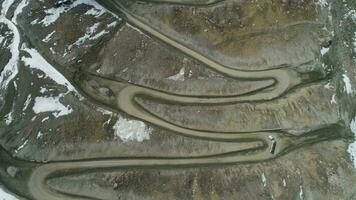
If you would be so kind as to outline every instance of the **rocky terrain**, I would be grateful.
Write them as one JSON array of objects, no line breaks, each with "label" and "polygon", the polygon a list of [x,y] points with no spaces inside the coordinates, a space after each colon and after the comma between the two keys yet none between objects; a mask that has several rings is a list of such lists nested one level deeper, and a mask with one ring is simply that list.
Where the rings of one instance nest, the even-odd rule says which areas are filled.
[{"label": "rocky terrain", "polygon": [[352,0],[144,0],[137,1],[117,0],[0,0],[0,199],[10,200],[15,199],[107,199],[257,199],[317,199],[356,199],[356,100],[356,3]]}]

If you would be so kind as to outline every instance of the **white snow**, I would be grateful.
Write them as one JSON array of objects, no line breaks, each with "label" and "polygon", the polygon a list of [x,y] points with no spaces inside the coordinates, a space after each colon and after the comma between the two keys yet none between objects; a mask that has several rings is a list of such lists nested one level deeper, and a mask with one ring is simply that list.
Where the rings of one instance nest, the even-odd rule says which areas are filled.
[{"label": "white snow", "polygon": [[299,188],[300,188],[299,194],[299,198],[302,200],[304,199],[304,195],[303,188],[300,184]]},{"label": "white snow", "polygon": [[174,75],[167,78],[168,79],[178,81],[184,81],[185,68],[183,66],[178,73]]},{"label": "white snow", "polygon": [[9,125],[13,122],[12,111],[6,115],[5,118],[5,124],[8,125]]},{"label": "white snow", "polygon": [[5,17],[9,9],[14,2],[16,0],[4,0],[2,4],[1,16]]},{"label": "white snow", "polygon": [[17,19],[18,15],[22,13],[23,9],[28,5],[29,1],[30,0],[22,0],[18,6],[16,8],[14,12],[14,17],[13,15],[12,22],[15,24],[17,24]]},{"label": "white snow", "polygon": [[345,90],[348,95],[349,93],[349,95],[353,93],[352,85],[350,80],[348,76],[345,74],[343,74],[344,87],[344,91]]},{"label": "white snow", "polygon": [[23,111],[25,111],[28,107],[31,101],[31,94],[29,94],[24,104]]},{"label": "white snow", "polygon": [[323,56],[328,52],[330,48],[328,48],[322,47],[320,51],[322,56]]},{"label": "white snow", "polygon": [[76,91],[73,85],[59,72],[50,64],[45,60],[37,50],[25,47],[23,50],[27,52],[30,56],[31,57],[22,57],[22,61],[26,64],[25,65],[31,68],[36,69],[43,71],[46,75],[46,77],[48,77],[55,81],[57,84],[62,85],[67,87],[68,91]]},{"label": "white snow", "polygon": [[35,102],[33,108],[34,113],[38,114],[41,113],[48,112],[52,112],[53,116],[57,118],[72,113],[73,110],[68,106],[64,106],[60,101],[59,102],[60,96],[56,97],[37,97],[35,98]]},{"label": "white snow", "polygon": [[109,31],[105,30],[100,31],[102,32],[97,33],[97,30],[100,24],[101,23],[96,23],[92,26],[87,28],[85,35],[79,38],[78,39],[77,41],[72,44],[68,46],[69,51],[70,50],[75,46],[79,46],[83,44],[87,41],[90,40],[94,40],[98,39],[104,35],[109,33]]},{"label": "white snow", "polygon": [[47,43],[51,40],[53,35],[56,31],[54,31],[50,33],[42,40],[42,42]]},{"label": "white snow", "polygon": [[325,0],[318,0],[317,3],[319,5],[322,7],[326,7],[328,4],[329,3]]},{"label": "white snow", "polygon": [[144,122],[135,120],[131,120],[120,117],[113,127],[114,131],[114,135],[119,138],[123,141],[125,142],[130,141],[136,141],[141,142],[145,140],[149,140],[150,138],[151,131],[150,130]]},{"label": "white snow", "polygon": [[[63,14],[80,5],[88,5],[93,7],[93,9],[97,11],[97,15],[95,16],[101,15],[101,13],[104,13],[108,11],[95,1],[91,0],[77,0],[68,6],[61,6],[56,8],[52,8],[47,10],[45,10],[46,16],[39,22],[37,22],[37,20],[30,24],[32,24],[39,23],[45,26],[48,26],[52,24]],[[93,14],[93,11],[87,11],[90,12],[86,14]]]},{"label": "white snow", "polygon": [[267,185],[267,181],[264,173],[262,173],[261,178],[263,185],[263,187],[266,187]]},{"label": "white snow", "polygon": [[356,167],[356,117],[351,121],[350,126],[352,133],[354,133],[354,135],[355,141],[353,143],[349,144],[347,151],[350,155],[351,159],[353,162],[355,169]]},{"label": "white snow", "polygon": [[0,184],[0,200],[19,200],[18,198],[11,194],[5,191],[1,186]]},{"label": "white snow", "polygon": [[92,35],[96,32],[98,27],[99,27],[100,23],[96,23],[92,26],[87,28],[85,35],[81,37],[75,42],[73,44],[69,45],[68,49],[70,50],[73,46],[78,46],[82,44],[87,40],[91,38]]},{"label": "white snow", "polygon": [[119,22],[115,21],[111,23],[106,26],[110,28],[112,27],[115,27],[118,23]]},{"label": "white snow", "polygon": [[11,21],[7,19],[2,16],[0,16],[0,23],[2,23],[6,24],[13,34],[13,38],[11,43],[9,47],[11,53],[11,57],[10,59],[4,68],[0,75],[0,90],[6,88],[8,84],[11,80],[15,78],[18,72],[19,51],[20,39],[20,35],[17,28]]},{"label": "white snow", "polygon": [[15,150],[15,153],[19,152],[22,148],[23,149],[28,142],[28,138],[27,140],[24,140],[26,141]]},{"label": "white snow", "polygon": [[336,96],[334,93],[330,101],[331,104],[337,104],[336,97]]},{"label": "white snow", "polygon": [[36,137],[38,139],[42,138],[43,134],[41,131],[39,131]]},{"label": "white snow", "polygon": [[93,7],[94,8],[92,8],[85,13],[85,15],[92,15],[96,17],[99,17],[105,13],[106,12],[102,9],[98,9]]}]

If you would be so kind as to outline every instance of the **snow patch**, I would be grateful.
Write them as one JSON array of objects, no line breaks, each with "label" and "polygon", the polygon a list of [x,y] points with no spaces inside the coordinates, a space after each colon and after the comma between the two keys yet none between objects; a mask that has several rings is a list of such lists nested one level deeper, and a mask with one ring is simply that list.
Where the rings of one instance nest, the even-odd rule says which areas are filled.
[{"label": "snow patch", "polygon": [[92,8],[85,13],[85,15],[91,15],[97,17],[99,17],[105,13],[106,12],[102,9],[98,9],[93,7],[94,8]]},{"label": "snow patch", "polygon": [[351,121],[350,126],[350,128],[352,132],[353,134],[354,132],[354,136],[355,140],[353,143],[349,144],[347,151],[350,155],[351,159],[353,162],[354,167],[356,168],[356,117]]},{"label": "snow patch", "polygon": [[25,147],[28,142],[28,138],[26,141],[15,150],[15,153],[17,153],[22,149]]},{"label": "snow patch", "polygon": [[4,0],[4,2],[2,4],[1,16],[5,17],[9,9],[14,2],[16,0]]},{"label": "snow patch", "polygon": [[331,49],[329,48],[328,48],[322,47],[320,51],[322,56],[323,56]]},{"label": "snow patch", "polygon": [[22,0],[18,6],[17,5],[15,12],[14,10],[14,15],[12,19],[13,23],[16,24],[17,24],[17,19],[18,15],[22,13],[23,9],[29,4],[29,0]]},{"label": "snow patch", "polygon": [[114,131],[114,135],[119,138],[123,141],[125,142],[130,141],[136,141],[141,142],[145,140],[149,140],[150,138],[151,131],[144,122],[135,120],[131,120],[120,117],[113,127]]},{"label": "snow patch", "polygon": [[263,185],[263,187],[266,187],[267,185],[267,180],[264,173],[262,173],[261,178]]},{"label": "snow patch", "polygon": [[329,3],[325,0],[318,0],[317,3],[319,5],[322,7],[326,7],[328,4]]},{"label": "snow patch", "polygon": [[[62,6],[54,8],[49,9],[45,11],[46,15],[39,23],[45,26],[48,26],[52,24],[57,21],[59,17],[63,14],[80,5],[85,5],[92,6],[94,10],[90,10],[85,14],[92,14],[95,12],[97,17],[98,16],[99,16],[106,12],[107,12],[107,10],[95,1],[91,0],[77,0],[68,6]],[[36,19],[35,21],[30,24],[33,24],[37,23],[37,20]]]},{"label": "snow patch", "polygon": [[11,53],[11,57],[10,59],[2,71],[0,75],[0,90],[1,90],[5,89],[8,85],[10,81],[14,79],[18,73],[19,50],[20,40],[20,35],[16,26],[9,20],[1,16],[0,17],[0,23],[2,23],[6,24],[11,31],[12,31],[13,35],[12,41],[9,47]]},{"label": "snow patch", "polygon": [[304,193],[303,188],[300,184],[299,188],[300,188],[299,194],[299,198],[302,200],[304,199]]},{"label": "snow patch", "polygon": [[0,184],[0,200],[19,200],[18,198],[11,194],[5,191],[1,186]]},{"label": "snow patch", "polygon": [[70,114],[73,110],[68,106],[64,106],[60,101],[59,102],[60,96],[56,97],[37,97],[35,98],[35,102],[33,108],[34,113],[37,114],[47,112],[52,112],[53,116],[57,118],[63,116]]},{"label": "snow patch", "polygon": [[25,111],[28,107],[31,101],[31,95],[30,93],[27,97],[27,98],[24,104],[23,111]]},{"label": "snow patch", "polygon": [[334,93],[330,101],[331,104],[337,104],[336,97],[336,96]]},{"label": "snow patch", "polygon": [[48,77],[55,81],[57,84],[65,86],[68,90],[69,91],[73,91],[77,93],[73,85],[60,73],[50,64],[45,60],[37,50],[28,48],[25,47],[23,50],[30,54],[30,57],[22,57],[22,61],[26,64],[25,65],[33,69],[37,69],[43,71],[46,75],[46,77]]},{"label": "snow patch", "polygon": [[344,88],[344,92],[345,90],[347,94],[351,95],[353,92],[352,86],[351,82],[349,78],[346,74],[343,74]]},{"label": "snow patch", "polygon": [[56,31],[54,31],[52,32],[45,37],[42,41],[42,42],[47,43],[51,40],[53,35]]},{"label": "snow patch", "polygon": [[179,72],[175,75],[171,76],[166,79],[168,79],[176,81],[184,81],[185,79],[184,75],[185,73],[185,69],[186,68],[182,67]]}]

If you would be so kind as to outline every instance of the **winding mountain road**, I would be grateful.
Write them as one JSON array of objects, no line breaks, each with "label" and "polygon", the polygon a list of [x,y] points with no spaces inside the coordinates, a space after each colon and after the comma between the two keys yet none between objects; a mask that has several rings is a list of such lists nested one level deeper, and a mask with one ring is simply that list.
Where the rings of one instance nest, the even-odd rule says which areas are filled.
[{"label": "winding mountain road", "polygon": [[[229,142],[239,144],[239,142],[251,142],[250,148],[240,149],[234,152],[216,155],[196,157],[174,158],[153,158],[127,159],[119,158],[115,159],[85,160],[53,162],[38,165],[32,172],[29,179],[28,186],[29,191],[32,198],[38,200],[67,200],[92,199],[91,197],[74,195],[55,190],[47,185],[47,180],[80,171],[105,170],[133,167],[186,166],[190,166],[216,164],[228,164],[254,162],[262,161],[272,159],[282,154],[294,145],[301,143],[303,139],[291,136],[279,130],[262,130],[259,132],[252,132],[248,133],[240,132],[231,133],[211,132],[190,129],[170,123],[160,118],[139,106],[134,97],[141,96],[179,104],[218,104],[257,101],[267,101],[280,97],[294,87],[302,83],[302,80],[297,72],[289,68],[282,68],[267,70],[251,71],[235,69],[230,67],[225,66],[185,46],[161,32],[148,25],[141,21],[139,17],[133,14],[117,0],[100,0],[99,2],[115,11],[122,13],[126,18],[127,22],[138,28],[146,33],[175,48],[187,55],[203,63],[219,73],[232,78],[247,80],[273,80],[274,84],[267,88],[260,91],[242,95],[222,97],[221,96],[213,97],[187,96],[172,94],[134,85],[128,85],[116,95],[116,109],[120,110],[134,117],[185,136],[200,139]],[[167,0],[167,3],[180,3],[176,1]],[[219,1],[206,1],[211,4]]]}]

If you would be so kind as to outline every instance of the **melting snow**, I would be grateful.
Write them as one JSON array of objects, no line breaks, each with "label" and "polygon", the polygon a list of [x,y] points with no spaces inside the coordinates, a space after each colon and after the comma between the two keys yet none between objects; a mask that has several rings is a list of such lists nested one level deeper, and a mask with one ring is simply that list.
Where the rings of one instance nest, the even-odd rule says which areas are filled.
[{"label": "melting snow", "polygon": [[17,24],[17,19],[18,15],[22,13],[23,9],[28,5],[29,1],[30,0],[22,0],[18,6],[17,5],[15,12],[14,10],[14,15],[12,19],[12,20],[14,24]]},{"label": "melting snow", "polygon": [[22,61],[26,64],[25,65],[31,67],[29,68],[37,69],[43,71],[46,75],[48,77],[55,81],[57,84],[66,86],[69,92],[70,91],[76,91],[73,85],[60,73],[51,65],[39,54],[37,50],[28,48],[24,48],[23,50],[30,54],[30,57],[22,57]]},{"label": "melting snow", "polygon": [[61,116],[67,115],[71,113],[72,113],[73,110],[68,106],[65,106],[59,101],[60,97],[61,96],[57,97],[37,97],[35,98],[35,102],[33,107],[33,111],[37,114],[45,112],[52,112],[53,116],[57,118]]},{"label": "melting snow", "polygon": [[119,138],[123,141],[125,142],[130,141],[136,141],[141,142],[145,140],[149,140],[151,131],[150,130],[144,122],[135,120],[131,120],[120,117],[113,127],[114,131],[114,135]]},{"label": "melting snow", "polygon": [[337,104],[336,97],[336,95],[334,93],[330,102],[332,104]]},{"label": "melting snow", "polygon": [[323,56],[328,52],[330,48],[321,47],[323,48],[320,50],[322,56]]},{"label": "melting snow", "polygon": [[39,131],[36,137],[38,139],[42,138],[43,134],[41,131]]},{"label": "melting snow", "polygon": [[68,6],[62,6],[54,8],[49,9],[45,11],[46,15],[40,22],[37,22],[38,20],[33,21],[31,24],[39,23],[45,25],[43,26],[48,26],[54,23],[61,15],[78,6],[79,5],[83,5],[81,4],[92,6],[94,10],[90,11],[90,10],[86,13],[89,14],[93,14],[94,12],[98,15],[95,16],[99,16],[103,13],[106,12],[106,9],[104,8],[99,4],[95,1],[91,0],[77,0]]},{"label": "melting snow", "polygon": [[356,167],[356,117],[351,121],[350,126],[351,130],[354,134],[355,141],[349,145],[347,150],[351,157],[351,159],[353,162],[355,169]]},{"label": "melting snow", "polygon": [[68,47],[68,49],[72,49],[73,46],[78,46],[82,44],[87,40],[91,38],[92,35],[96,32],[98,27],[99,27],[100,23],[96,23],[92,26],[87,28],[85,35],[81,37],[74,43]]},{"label": "melting snow", "polygon": [[1,16],[0,17],[0,23],[2,23],[6,24],[13,34],[13,37],[12,42],[9,47],[10,48],[11,56],[10,60],[8,62],[4,68],[0,75],[0,89],[4,89],[8,84],[11,80],[15,78],[18,72],[19,51],[20,39],[20,35],[16,26],[9,20]]},{"label": "melting snow", "polygon": [[25,111],[28,107],[31,101],[31,94],[29,94],[24,104],[23,111]]},{"label": "melting snow", "polygon": [[304,199],[304,195],[303,188],[300,184],[299,188],[300,188],[299,194],[299,198],[302,200]]},{"label": "melting snow", "polygon": [[317,3],[318,4],[322,7],[326,7],[328,4],[326,0],[318,0]]},{"label": "melting snow", "polygon": [[15,154],[16,153],[25,147],[25,146],[28,142],[28,140],[27,140],[15,150]]},{"label": "melting snow", "polygon": [[178,73],[178,74],[168,77],[167,79],[178,81],[184,81],[185,68],[183,66]]},{"label": "melting snow", "polygon": [[267,185],[267,181],[264,173],[263,172],[261,178],[263,185],[263,187],[266,187]]},{"label": "melting snow", "polygon": [[99,17],[105,13],[106,12],[102,9],[92,8],[86,12],[85,15],[92,15],[96,17]]},{"label": "melting snow", "polygon": [[5,191],[4,190],[1,186],[0,184],[0,200],[19,200],[18,198],[9,193]]},{"label": "melting snow", "polygon": [[45,38],[41,41],[46,43],[49,42],[51,40],[53,35],[56,31],[54,31],[52,32],[45,37]]},{"label": "melting snow", "polygon": [[344,85],[344,90],[345,90],[347,94],[352,94],[353,92],[353,91],[350,79],[349,78],[346,74],[343,74],[343,79],[345,86]]},{"label": "melting snow", "polygon": [[118,23],[119,22],[115,21],[111,23],[106,26],[110,28],[112,27],[115,27]]},{"label": "melting snow", "polygon": [[14,0],[4,0],[4,2],[2,4],[1,16],[4,16],[5,17],[9,9],[14,2]]}]

